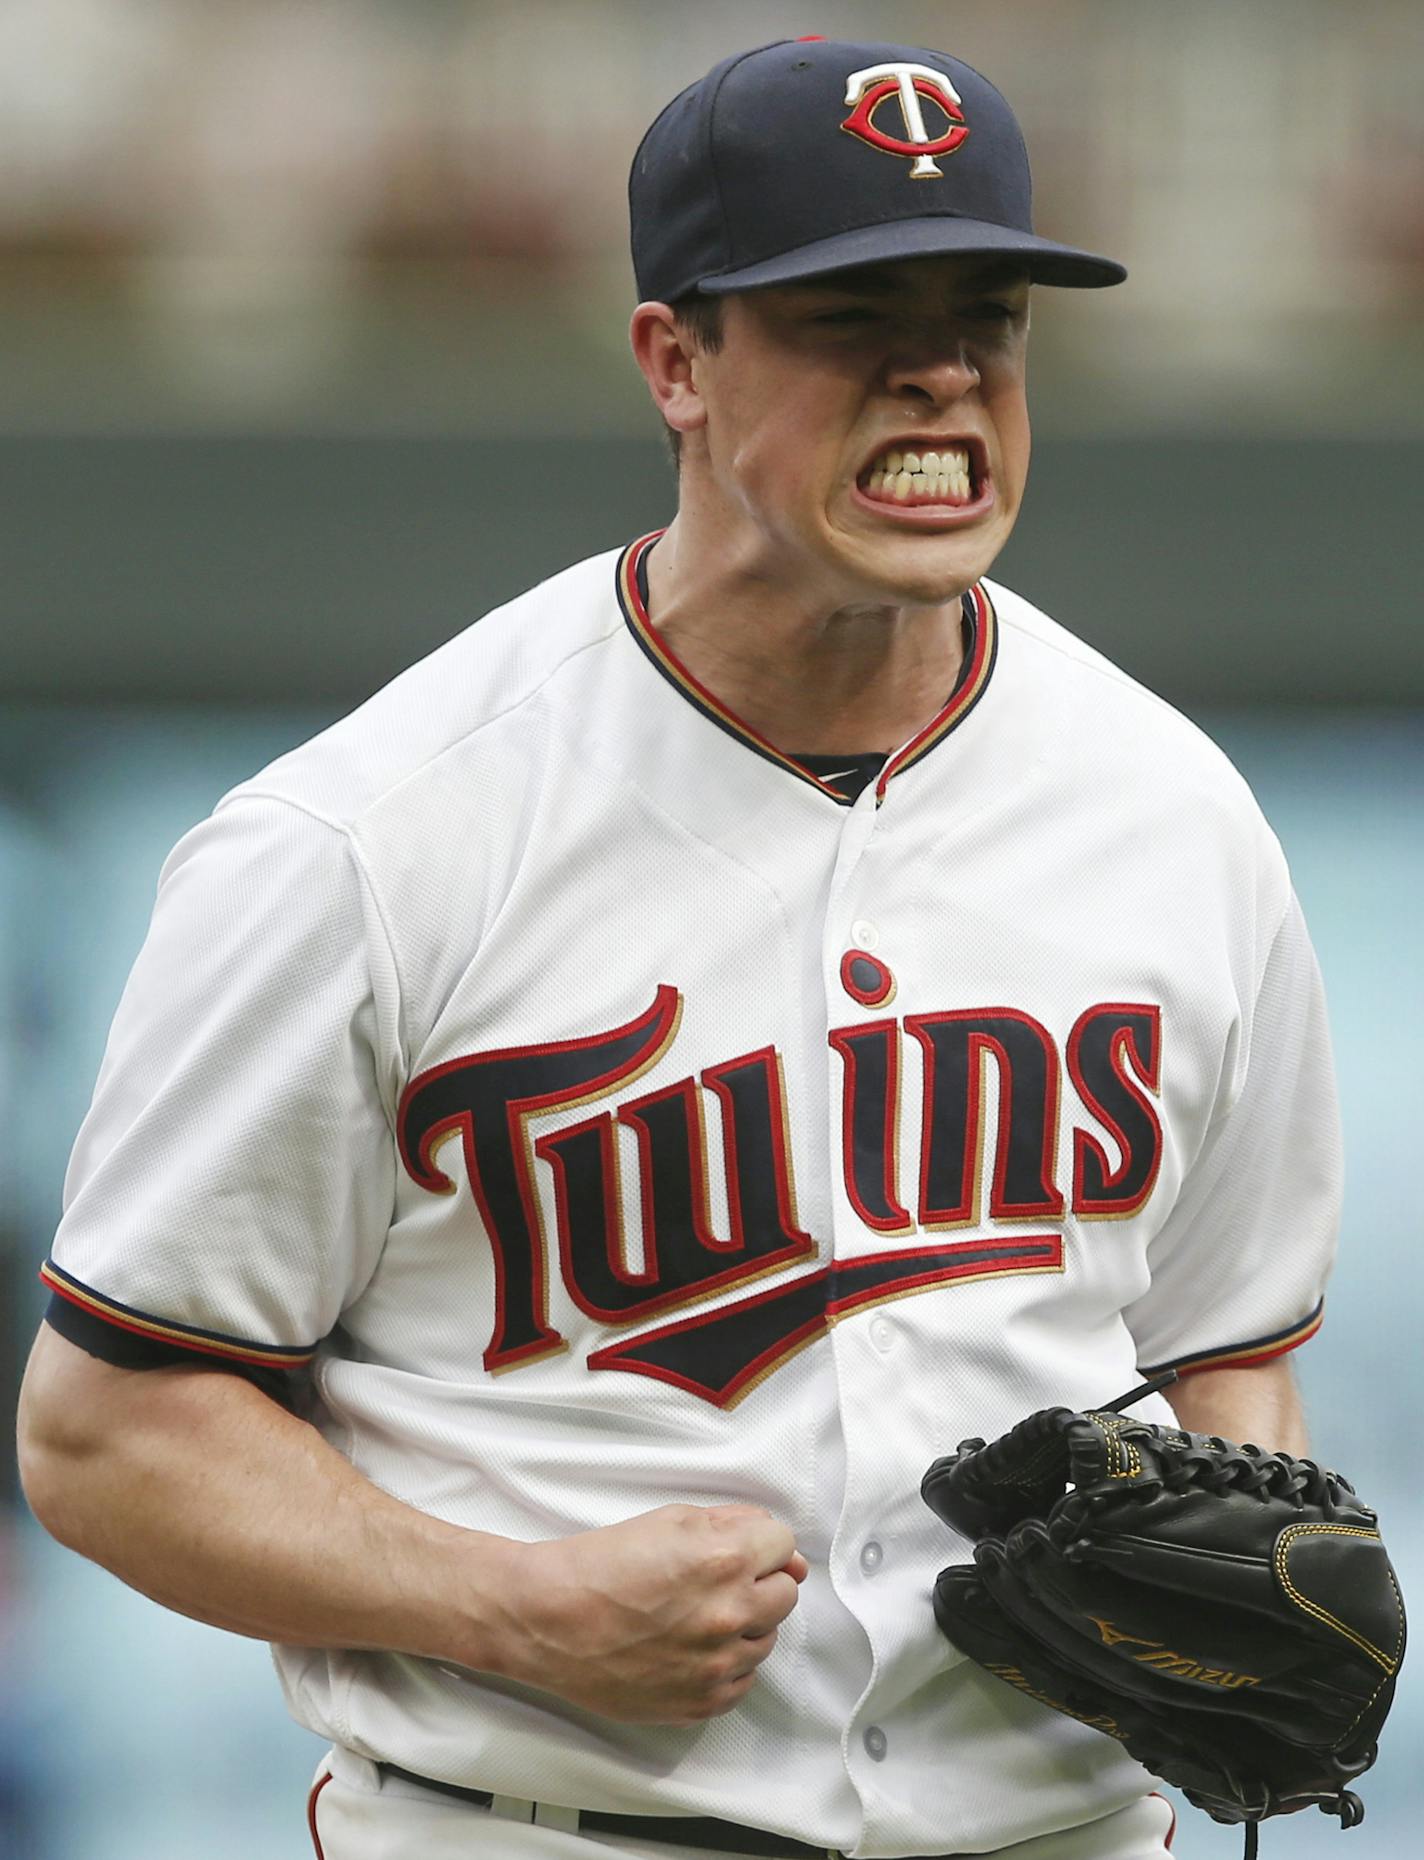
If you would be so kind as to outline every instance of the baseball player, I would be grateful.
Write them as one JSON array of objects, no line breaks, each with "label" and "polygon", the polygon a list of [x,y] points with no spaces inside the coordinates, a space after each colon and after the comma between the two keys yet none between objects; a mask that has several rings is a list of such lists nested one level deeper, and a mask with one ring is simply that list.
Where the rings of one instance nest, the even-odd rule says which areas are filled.
[{"label": "baseball player", "polygon": [[272,1643],[290,1711],[332,1743],[309,1803],[313,1847],[323,1857],[1012,1854],[1015,1860],[1160,1860],[1172,1813],[1120,1745],[997,1682],[937,1634],[929,1600],[947,1543],[917,1488],[931,1458],[1048,1403],[1100,1403],[1169,1364],[1185,1423],[1290,1448],[1301,1426],[1283,1355],[1317,1329],[1338,1207],[1337,1126],[1318,974],[1279,848],[1236,772],[1191,725],[987,573],[1017,519],[1029,457],[1024,365],[1032,285],[1110,286],[1120,266],[1033,233],[1023,141],[1004,98],[972,68],[931,49],[805,40],[729,57],[661,112],[633,161],[634,355],[681,457],[676,521],[559,574],[485,617],[345,719],[232,792],[172,853],[74,1154],[21,1421],[26,1490],[48,1529],[170,1607]]}]

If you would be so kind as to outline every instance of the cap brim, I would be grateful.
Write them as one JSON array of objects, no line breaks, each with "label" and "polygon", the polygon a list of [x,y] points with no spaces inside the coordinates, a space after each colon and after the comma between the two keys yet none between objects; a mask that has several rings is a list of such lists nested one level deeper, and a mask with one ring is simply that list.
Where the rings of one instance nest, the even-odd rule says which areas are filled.
[{"label": "cap brim", "polygon": [[697,287],[703,294],[727,294],[827,275],[870,264],[930,256],[991,256],[1022,260],[1033,282],[1063,287],[1098,288],[1123,282],[1127,270],[1116,261],[1017,230],[985,222],[938,215],[921,218],[885,221],[820,240],[755,264],[704,278]]}]

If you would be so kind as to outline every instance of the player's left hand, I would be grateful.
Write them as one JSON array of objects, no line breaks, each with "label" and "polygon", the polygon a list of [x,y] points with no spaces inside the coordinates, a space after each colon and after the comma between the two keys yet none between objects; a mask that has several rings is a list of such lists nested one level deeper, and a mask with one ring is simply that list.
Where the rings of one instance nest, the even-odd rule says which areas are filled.
[{"label": "player's left hand", "polygon": [[972,1440],[930,1466],[921,1489],[932,1509],[974,1543],[974,1564],[951,1565],[937,1579],[934,1610],[945,1636],[980,1665],[1033,1698],[1119,1739],[1138,1760],[1220,1821],[1250,1823],[1316,1803],[1350,1825],[1364,1810],[1346,1785],[1372,1764],[1405,1645],[1404,1607],[1376,1520],[1345,1479],[1315,1463],[1121,1415],[1102,1411],[1042,1410],[990,1445]]}]

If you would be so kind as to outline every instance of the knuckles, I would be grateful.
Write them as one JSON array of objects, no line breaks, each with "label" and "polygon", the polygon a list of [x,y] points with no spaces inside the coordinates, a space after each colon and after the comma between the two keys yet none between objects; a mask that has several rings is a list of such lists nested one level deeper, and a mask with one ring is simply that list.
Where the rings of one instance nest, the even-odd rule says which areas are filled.
[{"label": "knuckles", "polygon": [[[778,1625],[795,1607],[799,1592],[796,1578],[770,1561],[773,1553],[794,1556],[794,1535],[757,1507],[671,1505],[601,1532],[530,1553],[552,1562],[541,1591],[549,1650],[568,1671],[567,1697],[582,1696],[598,1713],[627,1722],[696,1725],[733,1709],[752,1687],[759,1667],[776,1646]],[[546,1664],[535,1684],[553,1678]]]},{"label": "knuckles", "polygon": [[702,1570],[707,1580],[720,1587],[752,1580],[752,1566],[747,1555],[733,1545],[717,1545],[705,1554],[701,1561]]},{"label": "knuckles", "polygon": [[714,1643],[719,1645],[740,1637],[745,1631],[748,1621],[744,1611],[723,1606],[709,1610],[704,1620],[705,1636]]}]

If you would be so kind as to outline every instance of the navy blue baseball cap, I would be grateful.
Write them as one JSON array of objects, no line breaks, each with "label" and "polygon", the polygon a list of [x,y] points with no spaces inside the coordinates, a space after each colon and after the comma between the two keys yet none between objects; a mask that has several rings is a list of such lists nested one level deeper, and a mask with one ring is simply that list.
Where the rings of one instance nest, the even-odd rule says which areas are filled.
[{"label": "navy blue baseball cap", "polygon": [[671,301],[693,290],[719,295],[821,276],[864,264],[936,255],[998,255],[1022,261],[1035,283],[1093,288],[1122,282],[1126,269],[1113,260],[1039,237],[1032,230],[1030,168],[1020,128],[1000,92],[973,68],[940,52],[898,45],[813,39],[781,41],[727,58],[670,102],[647,131],[634,158],[629,183],[633,262],[641,299]]}]

